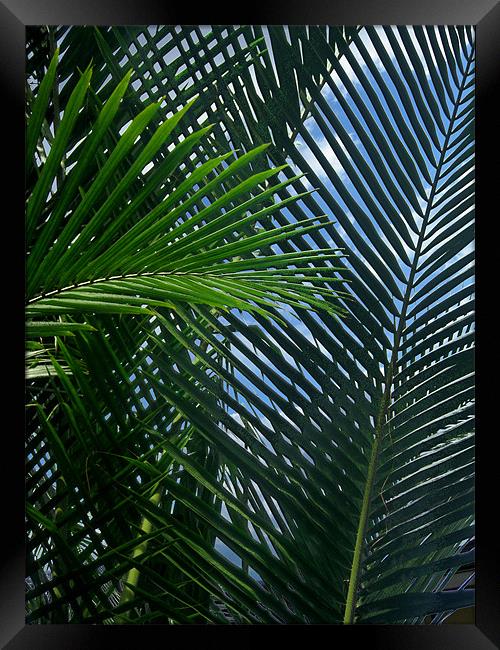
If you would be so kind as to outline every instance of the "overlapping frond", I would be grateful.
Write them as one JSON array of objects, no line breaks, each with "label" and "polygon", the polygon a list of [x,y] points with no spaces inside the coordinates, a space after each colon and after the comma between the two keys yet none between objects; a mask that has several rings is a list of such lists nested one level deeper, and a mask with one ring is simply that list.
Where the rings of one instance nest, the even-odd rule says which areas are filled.
[{"label": "overlapping frond", "polygon": [[[53,604],[33,605],[52,586],[71,608],[75,620],[117,620],[180,622],[220,621],[222,602],[233,622],[440,622],[447,612],[472,604],[471,574],[451,591],[450,577],[473,561],[473,424],[474,45],[471,27],[340,28],[161,28],[82,31],[100,65],[95,70],[103,99],[122,78],[125,56],[136,70],[137,85],[118,114],[121,129],[144,97],[155,100],[172,93],[180,107],[200,95],[179,126],[184,137],[174,140],[179,148],[206,121],[215,122],[212,134],[193,144],[189,171],[231,148],[241,148],[246,156],[271,140],[265,156],[249,161],[255,178],[267,178],[270,167],[281,169],[269,195],[282,201],[273,221],[245,234],[285,266],[294,265],[298,250],[313,256],[328,248],[342,249],[345,268],[331,268],[332,287],[342,286],[347,318],[340,321],[326,311],[278,313],[264,303],[265,313],[220,312],[220,302],[177,304],[175,314],[165,304],[153,304],[154,314],[126,316],[110,316],[106,332],[116,323],[116,336],[80,330],[58,347],[57,377],[51,376],[32,449],[34,473],[32,498],[47,516],[55,506],[46,471],[39,463],[45,448],[55,471],[65,477],[63,449],[53,432],[72,431],[74,457],[84,467],[81,444],[103,453],[91,471],[102,478],[102,489],[82,499],[70,495],[68,520],[81,527],[67,555],[67,535],[34,535],[38,578],[30,599],[32,620],[51,615]],[[145,264],[175,260],[206,236],[207,249],[183,264],[191,282],[179,284],[185,298],[192,290],[205,261],[216,266],[218,286],[238,299],[241,290],[265,301],[274,290],[258,270],[246,275],[250,248],[240,250],[241,260],[220,264],[209,248],[239,210],[238,170],[221,191],[214,189],[208,205],[199,205],[195,187],[186,184],[184,202],[192,200],[207,223],[180,238],[162,250],[155,238],[138,240],[129,224],[99,247],[81,244],[82,260],[95,263],[95,279],[108,261],[123,265],[117,278],[83,289],[85,300],[97,300],[106,287],[132,300],[127,278]],[[73,580],[75,545],[81,537],[88,550],[89,569],[78,586]],[[71,71],[78,29],[60,35],[63,70]],[[326,213],[331,219],[309,233],[299,228],[304,220]],[[275,228],[292,225],[299,230],[266,249]],[[61,263],[67,283],[81,281],[86,274]],[[151,282],[140,280],[151,291],[164,291],[169,275]],[[230,194],[225,213],[217,221],[210,209]],[[144,194],[143,219],[154,209],[155,192]],[[133,183],[123,199],[133,201],[141,194]],[[293,307],[299,299],[290,285],[284,295]],[[149,179],[164,162],[153,156]],[[80,400],[93,394],[91,415]],[[104,435],[90,445],[97,426]],[[55,568],[55,558],[65,558],[66,566]],[[125,160],[130,161],[139,151],[133,146]],[[145,254],[137,249],[147,243],[154,247]]]}]

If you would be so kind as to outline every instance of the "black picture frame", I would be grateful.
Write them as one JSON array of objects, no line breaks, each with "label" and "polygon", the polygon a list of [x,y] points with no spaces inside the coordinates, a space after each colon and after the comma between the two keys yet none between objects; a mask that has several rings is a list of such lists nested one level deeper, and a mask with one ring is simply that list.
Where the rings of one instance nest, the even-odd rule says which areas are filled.
[{"label": "black picture frame", "polygon": [[[488,365],[497,365],[495,356],[488,356],[498,335],[493,312],[488,309],[495,297],[495,239],[491,229],[496,220],[500,163],[494,142],[499,142],[500,5],[494,0],[419,0],[415,2],[359,0],[338,0],[329,4],[324,0],[290,0],[286,3],[272,1],[233,8],[220,4],[193,9],[191,14],[183,6],[146,0],[0,0],[0,76],[2,84],[3,137],[12,136],[12,145],[4,146],[3,153],[8,162],[4,172],[4,232],[11,261],[6,268],[16,270],[17,283],[9,277],[5,283],[4,317],[8,320],[8,351],[12,356],[12,363],[5,362],[8,382],[4,392],[4,409],[14,415],[13,422],[3,428],[2,452],[2,538],[4,550],[0,557],[0,643],[9,650],[52,648],[86,649],[101,645],[135,649],[153,642],[152,636],[166,644],[180,632],[190,645],[201,632],[203,641],[216,642],[219,635],[242,635],[251,643],[253,635],[290,633],[290,625],[269,630],[269,626],[189,626],[189,633],[176,627],[147,626],[24,625],[24,449],[23,445],[24,373],[24,310],[22,305],[24,257],[23,217],[24,211],[24,75],[26,26],[47,24],[88,25],[203,24],[329,24],[355,25],[398,24],[472,24],[476,26],[477,58],[476,97],[476,145],[478,218],[476,224],[476,249],[479,261],[476,277],[479,290],[477,340],[478,347],[476,388],[478,421],[476,475],[477,550],[476,615],[475,625],[411,626],[320,626],[293,626],[292,633],[296,642],[321,632],[334,644],[369,642],[370,646],[392,650],[432,648],[462,650],[488,650],[500,646],[500,583],[496,521],[497,468],[494,444],[498,435],[496,428],[488,423],[487,412],[495,407],[495,380],[486,376]],[[7,211],[7,195],[12,206]]]}]

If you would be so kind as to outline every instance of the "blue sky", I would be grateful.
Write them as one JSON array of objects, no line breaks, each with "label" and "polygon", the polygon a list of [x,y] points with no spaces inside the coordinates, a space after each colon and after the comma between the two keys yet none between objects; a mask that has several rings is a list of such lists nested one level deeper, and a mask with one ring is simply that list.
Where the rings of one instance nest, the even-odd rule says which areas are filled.
[{"label": "blue sky", "polygon": [[[325,214],[330,215],[337,223],[336,228],[343,238],[351,247],[356,248],[342,224],[346,225],[346,219],[361,236],[365,237],[364,231],[330,179],[324,166],[318,159],[306,141],[308,135],[317,144],[349,195],[359,207],[369,213],[369,209],[357,190],[356,177],[350,177],[334,149],[328,142],[324,132],[312,115],[305,123],[306,134],[296,137],[295,145],[322,183],[324,190],[330,194],[343,209],[335,215],[319,194],[315,193],[316,202],[321,205]],[[322,90],[322,95],[335,114],[341,126],[362,155],[368,158],[367,152],[360,140],[355,128],[346,115],[338,98],[343,98],[354,111],[360,122],[367,128],[363,118],[337,73],[333,71],[332,76],[333,90],[327,83]],[[424,211],[431,188],[430,184],[421,173],[419,178],[425,195],[419,196],[415,186],[418,202],[417,209],[412,209],[410,214],[405,216],[414,228],[408,227],[406,239],[410,238],[412,245],[408,244],[397,229],[392,228],[400,240],[411,264],[413,260]],[[381,59],[365,30],[360,38],[382,78],[388,85],[399,110],[404,116],[405,110],[400,97]],[[342,60],[344,71],[363,101],[369,103],[369,98],[359,82],[356,74],[349,62]],[[471,255],[475,245],[471,242],[447,261],[446,267]],[[386,108],[391,123],[394,127],[396,123],[378,86],[372,76],[374,89],[378,98]],[[382,29],[378,28],[379,35],[389,57],[394,61],[394,54],[388,39]],[[427,160],[427,172],[432,180],[435,174],[435,163],[439,155],[439,150],[433,146],[434,161]],[[354,57],[364,72],[368,71],[366,61],[356,47],[352,46]],[[433,252],[431,241],[441,233],[437,227],[435,237],[429,237],[426,243],[430,250],[428,254],[421,255],[419,264],[425,266],[425,259]],[[251,363],[240,346],[233,346],[231,351],[247,365]],[[352,160],[337,133],[331,131],[332,136],[348,159]],[[388,246],[393,249],[377,222],[372,218],[372,225]],[[432,92],[436,93],[427,64],[422,60],[426,73],[426,79]],[[473,282],[474,278],[472,274],[463,283],[452,289],[448,296]],[[295,319],[296,325],[313,342],[313,336],[306,326]],[[431,282],[438,276],[439,268],[430,273],[419,289]],[[406,283],[396,276],[392,276],[402,294],[406,288]],[[469,171],[473,155],[472,150],[470,157],[461,163],[465,173]],[[400,267],[403,280],[408,278],[410,267],[402,263]],[[377,191],[369,188],[372,198],[383,212],[383,208],[378,200]],[[322,353],[331,357],[326,348],[318,341],[314,341]],[[280,345],[284,360],[294,364],[293,360]],[[270,403],[267,394],[252,388],[264,401]],[[438,143],[442,145],[446,135],[437,129]],[[472,205],[456,217],[456,223],[465,214],[473,209]],[[285,364],[278,372],[287,380],[287,369]],[[313,189],[312,185],[307,178],[302,181],[306,189]],[[441,115],[445,129],[449,121],[442,110]],[[325,232],[327,244],[334,245],[335,241]],[[255,322],[251,316],[245,314],[244,319],[247,323]],[[372,169],[378,181],[383,184],[377,169]],[[444,250],[449,240],[448,237],[439,244]],[[305,368],[300,368],[307,378],[314,381]],[[289,160],[295,171],[300,172],[301,168]],[[471,267],[474,263],[468,260],[463,269]],[[236,370],[237,375],[244,382],[248,381]],[[389,330],[386,335],[391,342],[393,337]],[[373,113],[378,126],[382,125],[377,116]],[[418,49],[418,43],[412,34],[413,43]],[[396,307],[400,308],[401,302],[394,300]],[[293,220],[291,213],[285,209],[288,217]],[[377,277],[377,271],[371,267],[372,273]],[[448,109],[453,105],[448,97]],[[239,340],[245,344],[245,340],[242,334]],[[431,221],[436,211],[431,211]],[[396,210],[395,202],[389,199]],[[235,419],[240,420],[239,415],[235,414]],[[451,234],[456,235],[458,229]],[[461,182],[460,176],[456,182]]]}]

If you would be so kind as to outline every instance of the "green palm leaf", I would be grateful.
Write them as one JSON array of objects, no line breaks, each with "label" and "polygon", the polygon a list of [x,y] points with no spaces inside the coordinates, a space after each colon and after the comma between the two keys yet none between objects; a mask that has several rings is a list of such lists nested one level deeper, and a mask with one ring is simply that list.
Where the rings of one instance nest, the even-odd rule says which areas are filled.
[{"label": "green palm leaf", "polygon": [[[181,156],[192,143],[188,172],[160,185],[169,158],[155,152],[144,186],[132,180],[122,195],[123,219],[104,229],[98,221],[113,213],[118,192],[107,188],[93,227],[78,219],[69,241],[83,228],[78,257],[68,248],[64,264],[55,255],[38,276],[41,282],[61,272],[64,285],[34,285],[32,308],[43,322],[55,307],[69,316],[107,300],[115,307],[84,321],[97,331],[71,330],[50,355],[55,370],[36,398],[43,407],[32,418],[30,500],[48,514],[60,502],[67,507],[56,537],[40,519],[32,530],[29,603],[31,620],[54,616],[55,607],[41,595],[52,586],[75,621],[219,622],[222,610],[238,622],[365,623],[440,622],[448,612],[474,603],[468,577],[457,591],[449,590],[450,578],[473,561],[473,315],[473,32],[461,26],[441,28],[263,28],[60,30],[58,42],[69,45],[61,63],[62,101],[78,88],[74,72],[75,44],[87,38],[88,52],[106,64],[94,70],[98,87],[110,72],[116,86],[124,77],[116,50],[128,57],[138,81],[116,113],[120,129],[143,109],[142,93],[154,101],[172,92],[181,106],[200,95],[178,124],[185,138],[171,134]],[[100,489],[81,497],[69,486],[55,491],[40,460],[48,448],[52,470],[80,489],[85,470]],[[148,139],[131,146],[113,172],[117,189]],[[348,316],[340,321],[325,310],[334,280],[343,287],[337,295]],[[210,201],[203,203],[193,174],[206,172]],[[330,247],[346,253],[345,269],[330,266]],[[246,152],[231,164],[225,162],[225,142]],[[63,432],[72,443],[70,465],[55,437]],[[306,218],[326,213],[331,217],[307,232]],[[96,96],[96,107],[104,105],[113,85],[107,82]],[[70,576],[78,561],[88,566],[79,585]],[[117,130],[104,137],[109,152],[121,142]],[[163,125],[156,111],[147,130],[151,137]],[[77,122],[68,146],[81,140],[83,124]],[[211,133],[196,139],[200,124],[215,123]],[[126,304],[128,327],[118,313]],[[251,175],[236,165],[247,159]],[[271,139],[264,156],[255,154]],[[274,310],[285,301],[290,312]]]},{"label": "green palm leaf", "polygon": [[[48,187],[53,184],[78,113],[82,107],[92,71],[89,67],[71,94],[59,128],[27,202],[27,232],[29,241],[37,230],[37,240],[28,252],[28,278],[27,315],[100,312],[115,313],[152,313],[151,308],[162,306],[173,308],[178,301],[224,308],[255,309],[266,315],[265,308],[280,303],[309,308],[326,307],[336,312],[340,310],[315,297],[306,284],[313,263],[329,261],[337,255],[322,251],[305,253],[292,259],[259,255],[259,249],[296,234],[302,234],[320,226],[312,219],[248,237],[241,228],[271,217],[283,204],[275,204],[272,196],[284,184],[270,185],[268,179],[281,170],[271,170],[252,175],[205,208],[185,218],[196,201],[223,187],[222,183],[241,170],[266,148],[258,147],[230,164],[211,181],[205,176],[229,156],[221,156],[201,166],[153,209],[134,222],[134,216],[147,197],[146,191],[139,194],[138,200],[124,202],[131,183],[165,143],[193,102],[160,124],[127,171],[103,202],[103,195],[113,174],[160,107],[158,103],[146,107],[129,125],[106,160],[95,179],[88,180],[89,163],[99,148],[126,90],[130,77],[128,72],[105,103],[81,148],[79,159],[65,181],[47,202]],[[169,176],[175,174],[182,155],[187,156],[198,141],[208,133],[209,126],[186,139],[166,155],[162,171]],[[29,154],[33,153],[32,125],[40,126],[40,103],[46,100],[46,88],[43,83],[34,105],[37,113],[29,119]],[[251,270],[258,269],[267,291],[253,290]],[[278,276],[273,269],[289,266],[290,262],[305,272]],[[246,254],[247,258],[226,274],[220,264]],[[230,201],[241,201],[239,206],[220,214]],[[267,200],[272,204],[252,214],[251,209]],[[55,57],[48,71],[49,82],[54,81]],[[187,200],[182,200],[195,184],[199,189]],[[318,289],[316,293],[331,294],[330,290]]]}]

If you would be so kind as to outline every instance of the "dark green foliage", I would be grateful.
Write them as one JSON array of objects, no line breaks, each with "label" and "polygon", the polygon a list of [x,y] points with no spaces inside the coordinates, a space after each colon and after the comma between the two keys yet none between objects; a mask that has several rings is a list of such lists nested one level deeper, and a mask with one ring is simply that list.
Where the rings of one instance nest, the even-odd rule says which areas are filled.
[{"label": "dark green foliage", "polygon": [[[27,611],[29,622],[213,622],[290,623],[395,623],[440,622],[448,611],[473,604],[472,589],[446,590],[453,573],[472,562],[474,462],[473,315],[473,34],[471,28],[269,28],[265,39],[261,27],[165,28],[59,28],[51,39],[34,30],[29,41],[27,70],[39,86],[58,41],[61,55],[56,74],[65,87],[47,100],[44,123],[30,101],[31,121],[50,142],[55,106],[66,106],[93,58],[92,80],[58,157],[44,185],[35,165],[28,167],[28,184],[37,200],[28,201],[29,339]],[[169,258],[169,236],[155,207],[171,198],[177,227],[203,219],[212,239],[187,238],[177,257]],[[91,203],[92,181],[101,177],[123,126],[150,105],[137,143],[134,138],[103,186],[100,203]],[[199,95],[168,136],[180,153],[172,168],[162,144],[129,173],[165,119],[161,97],[173,114]],[[133,76],[95,152],[86,135],[131,66]],[[81,223],[97,224],[67,249],[77,230],[65,232],[67,215],[87,200]],[[144,266],[158,277],[124,278],[67,290],[51,300],[44,293],[103,277],[144,273]],[[314,263],[310,278],[323,277],[314,296],[298,273],[271,269],[282,259],[282,269]],[[201,164],[207,165],[208,202],[202,202],[195,183],[182,183]],[[307,235],[295,224],[274,247],[276,229],[328,213]],[[239,148],[231,174],[207,162]],[[146,237],[132,227],[152,213],[159,226]],[[297,309],[286,317],[278,304],[298,301],[319,311]],[[211,264],[216,286],[195,276]],[[268,257],[261,275],[251,250]],[[83,159],[85,173],[63,194]],[[342,249],[342,266],[330,263],[332,249]],[[194,276],[190,281],[161,273],[181,270]],[[244,222],[244,203],[261,216]],[[272,305],[261,302],[249,317],[250,301],[272,298]],[[243,157],[271,140],[262,155]],[[271,171],[290,163],[270,185]],[[227,221],[213,221],[223,204]],[[35,138],[28,137],[28,165]],[[347,318],[336,318],[340,303]],[[57,193],[48,193],[55,177]]]}]

